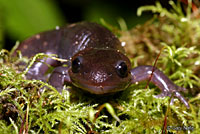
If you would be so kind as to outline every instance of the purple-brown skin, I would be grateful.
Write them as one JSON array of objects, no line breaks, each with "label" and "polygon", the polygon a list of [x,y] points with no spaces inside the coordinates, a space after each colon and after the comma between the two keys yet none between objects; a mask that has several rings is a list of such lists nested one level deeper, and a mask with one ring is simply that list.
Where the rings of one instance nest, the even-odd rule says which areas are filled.
[{"label": "purple-brown skin", "polygon": [[[42,52],[48,54],[57,54],[59,58],[66,59],[70,62],[64,63],[56,61],[52,59],[48,59],[45,61],[40,61],[34,64],[30,69],[27,75],[27,79],[37,79],[47,81],[53,86],[60,92],[61,92],[64,84],[73,85],[92,94],[106,94],[113,93],[124,90],[131,84],[141,82],[139,81],[149,80],[154,66],[141,66],[131,69],[131,65],[130,61],[124,53],[124,49],[121,45],[121,43],[116,36],[107,29],[100,25],[95,23],[81,22],[82,23],[77,23],[55,30],[45,32],[36,35],[28,39],[21,43],[17,49],[14,54],[14,56],[19,49],[23,56],[31,57],[38,53]],[[170,96],[173,94],[178,98],[189,108],[189,104],[179,92],[180,91],[185,91],[185,88],[180,87],[176,85],[166,76],[159,70],[155,68],[150,82],[154,83],[162,92],[162,93],[156,97]],[[50,75],[45,75],[49,67],[45,64],[48,64],[56,68],[54,70]],[[65,66],[62,65],[67,64],[67,67]]]}]

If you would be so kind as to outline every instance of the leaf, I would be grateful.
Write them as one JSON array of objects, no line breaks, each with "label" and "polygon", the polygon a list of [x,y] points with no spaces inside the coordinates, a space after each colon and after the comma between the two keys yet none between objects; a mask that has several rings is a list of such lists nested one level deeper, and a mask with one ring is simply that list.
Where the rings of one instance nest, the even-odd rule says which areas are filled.
[{"label": "leaf", "polygon": [[17,39],[24,39],[24,38],[45,30],[54,28],[58,25],[62,25],[64,23],[62,15],[60,15],[59,10],[58,10],[53,2],[48,0],[0,0],[0,10],[1,8],[0,16],[3,20],[4,24],[3,24],[7,32],[13,37]]}]

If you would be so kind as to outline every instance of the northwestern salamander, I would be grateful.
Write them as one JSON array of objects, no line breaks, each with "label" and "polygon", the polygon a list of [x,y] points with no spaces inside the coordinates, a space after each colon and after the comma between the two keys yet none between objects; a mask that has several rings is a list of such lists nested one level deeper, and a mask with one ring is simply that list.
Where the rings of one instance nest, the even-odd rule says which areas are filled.
[{"label": "northwestern salamander", "polygon": [[[149,80],[153,70],[154,66],[139,66],[132,69],[130,61],[124,53],[124,49],[121,45],[121,43],[118,39],[114,34],[104,27],[98,24],[89,22],[82,22],[73,24],[57,29],[41,33],[31,37],[26,40],[22,42],[16,50],[14,56],[19,49],[23,56],[31,57],[38,53],[57,54],[59,58],[66,59],[69,61],[61,63],[55,60],[49,58],[45,60],[41,60],[33,64],[26,76],[28,80],[29,79],[37,79],[50,82],[49,83],[53,86],[60,92],[61,92],[64,84],[73,85],[92,94],[103,94],[114,93],[125,89],[132,84],[145,80]],[[166,96],[170,96],[173,94],[185,104],[189,109],[189,104],[179,92],[179,91],[183,91],[186,89],[176,85],[162,72],[159,69],[155,68],[152,76],[150,82],[154,83],[161,91],[160,97]],[[53,71],[50,75],[45,75],[49,68],[48,64],[51,66],[55,67]]]}]

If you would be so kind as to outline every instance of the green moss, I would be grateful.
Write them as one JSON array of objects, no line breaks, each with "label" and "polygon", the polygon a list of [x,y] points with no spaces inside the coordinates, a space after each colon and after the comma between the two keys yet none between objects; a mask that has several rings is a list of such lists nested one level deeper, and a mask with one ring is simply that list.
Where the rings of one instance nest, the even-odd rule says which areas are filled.
[{"label": "green moss", "polygon": [[[172,12],[163,8],[158,4],[154,6],[140,8],[139,11],[147,10],[151,10],[159,13],[150,21],[129,31],[122,31],[120,40],[128,42],[126,47],[133,47],[129,53],[133,51],[132,55],[137,57],[134,59],[131,55],[130,58],[134,66],[140,64],[153,64],[159,51],[164,47],[156,66],[165,72],[177,85],[185,87],[189,92],[184,94],[188,98],[190,105],[190,109],[188,109],[176,98],[173,105],[169,105],[170,97],[160,98],[155,98],[154,95],[158,94],[159,90],[152,84],[146,89],[146,83],[142,83],[137,85],[132,85],[125,91],[108,97],[102,96],[99,98],[81,93],[73,94],[65,90],[61,94],[52,86],[38,80],[26,80],[24,77],[30,67],[37,58],[44,58],[49,56],[42,54],[38,54],[34,57],[30,61],[22,57],[15,59],[9,56],[10,53],[5,50],[0,50],[0,133],[60,133],[87,133],[91,132],[102,133],[161,133],[164,125],[165,115],[167,118],[167,126],[173,128],[184,127],[182,126],[190,127],[190,131],[176,131],[170,128],[169,132],[180,133],[198,133],[200,130],[200,98],[198,93],[200,80],[199,75],[200,48],[198,43],[200,36],[198,30],[200,31],[199,19],[192,17],[192,13],[188,12],[184,15],[180,6],[171,2],[175,8]],[[20,68],[16,65],[21,61],[29,62],[29,66],[25,69]],[[181,21],[181,18],[187,18],[188,21]],[[145,59],[145,56],[152,57],[148,60]],[[143,57],[139,57],[141,53]],[[26,70],[20,72],[19,70]]]}]

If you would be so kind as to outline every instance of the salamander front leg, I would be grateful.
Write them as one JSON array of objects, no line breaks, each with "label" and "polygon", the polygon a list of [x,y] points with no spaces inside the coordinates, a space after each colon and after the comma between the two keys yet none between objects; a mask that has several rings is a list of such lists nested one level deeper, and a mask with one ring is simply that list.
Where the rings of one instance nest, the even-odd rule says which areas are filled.
[{"label": "salamander front leg", "polygon": [[35,79],[45,81],[48,79],[48,75],[46,75],[47,70],[48,72],[49,66],[55,66],[59,63],[57,61],[50,58],[48,58],[45,60],[43,59],[36,62],[31,66],[26,75],[26,78],[29,79]]},{"label": "salamander front leg", "polygon": [[59,92],[62,92],[63,87],[64,83],[69,83],[70,85],[71,81],[71,80],[68,73],[68,69],[69,69],[68,67],[64,67],[60,66],[61,67],[56,67],[51,75],[49,79],[49,84],[50,84],[56,88]]},{"label": "salamander front leg", "polygon": [[154,66],[140,66],[131,70],[132,80],[131,82],[134,83],[141,82],[139,81],[149,80],[151,76],[152,75],[150,82],[154,83],[154,84],[163,92],[156,97],[172,96],[170,95],[174,94],[182,103],[184,103],[187,108],[189,108],[189,105],[185,98],[178,92],[181,91],[186,91],[186,89],[178,86],[173,83],[165,74],[156,68],[154,68],[153,76],[152,73],[153,67]]}]

